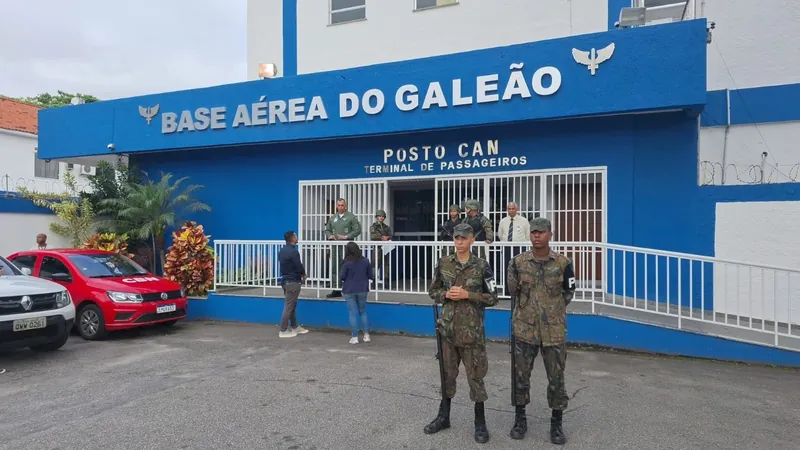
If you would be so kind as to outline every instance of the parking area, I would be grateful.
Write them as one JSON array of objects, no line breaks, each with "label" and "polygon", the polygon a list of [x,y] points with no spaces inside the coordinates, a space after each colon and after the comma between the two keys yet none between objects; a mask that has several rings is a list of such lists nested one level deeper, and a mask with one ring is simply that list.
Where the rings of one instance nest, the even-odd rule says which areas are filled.
[{"label": "parking area", "polygon": [[[211,322],[186,322],[170,330],[152,329],[118,335],[104,342],[89,342],[73,336],[63,349],[51,355],[25,351],[0,354],[0,422],[0,449],[273,449],[310,450],[351,448],[410,449],[474,448],[472,406],[462,368],[459,377],[459,390],[452,409],[452,427],[434,436],[423,435],[422,427],[435,416],[438,405],[438,372],[434,339],[378,335],[369,344],[348,345],[348,333],[315,330],[292,339],[279,339],[275,326]],[[748,448],[795,449],[800,437],[800,371],[574,349],[568,354],[566,387],[572,398],[565,420],[568,448],[599,449],[723,449]],[[509,387],[510,362],[507,344],[489,344],[487,421],[492,440],[482,448],[553,448],[548,439],[549,413],[546,403],[546,379],[540,360],[535,364],[528,435],[524,441],[514,441],[507,435],[514,419]]]}]

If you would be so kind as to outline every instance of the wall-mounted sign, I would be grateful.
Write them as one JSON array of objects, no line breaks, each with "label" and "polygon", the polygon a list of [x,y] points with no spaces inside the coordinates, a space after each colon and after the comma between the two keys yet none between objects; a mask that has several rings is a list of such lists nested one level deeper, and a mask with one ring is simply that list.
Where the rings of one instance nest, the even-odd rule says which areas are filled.
[{"label": "wall-mounted sign", "polygon": [[527,156],[513,156],[501,155],[499,140],[463,142],[456,146],[434,145],[411,146],[407,148],[387,148],[383,150],[383,160],[381,164],[363,166],[366,174],[389,174],[423,172],[444,172],[483,168],[521,168],[527,165]]},{"label": "wall-mounted sign", "polygon": [[[524,63],[512,63],[509,68],[511,72],[505,84],[500,83],[498,73],[476,76],[474,91],[466,92],[460,78],[447,81],[447,89],[443,89],[443,82],[433,81],[422,87],[414,84],[404,84],[388,94],[377,88],[366,89],[363,93],[343,92],[338,95],[338,118],[343,119],[354,117],[360,112],[372,116],[380,114],[389,102],[402,113],[435,108],[456,108],[460,106],[501,102],[518,98],[529,99],[534,96],[551,96],[560,90],[563,76],[557,67],[545,66],[527,74],[523,71]],[[309,98],[269,99],[263,96],[251,104],[239,104],[234,111],[229,111],[226,106],[204,107],[177,112],[163,111],[163,105],[139,106],[140,114],[149,124],[156,112],[161,111],[161,134],[169,134],[233,128],[256,127],[284,123],[310,122],[329,119],[331,105],[327,105],[320,94]]]}]

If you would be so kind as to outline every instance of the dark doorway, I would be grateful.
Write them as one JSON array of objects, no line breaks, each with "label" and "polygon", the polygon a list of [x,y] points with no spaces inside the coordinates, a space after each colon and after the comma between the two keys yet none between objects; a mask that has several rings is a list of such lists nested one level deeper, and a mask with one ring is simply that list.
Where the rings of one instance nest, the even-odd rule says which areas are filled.
[{"label": "dark doorway", "polygon": [[[398,241],[433,241],[435,236],[435,187],[434,180],[416,180],[404,182],[390,182],[390,203],[393,208],[393,240]],[[401,253],[392,258],[396,268],[396,279],[407,280],[425,277],[429,274],[420,273],[420,262],[430,260],[433,255],[433,249],[428,247],[407,246],[397,248]]]}]

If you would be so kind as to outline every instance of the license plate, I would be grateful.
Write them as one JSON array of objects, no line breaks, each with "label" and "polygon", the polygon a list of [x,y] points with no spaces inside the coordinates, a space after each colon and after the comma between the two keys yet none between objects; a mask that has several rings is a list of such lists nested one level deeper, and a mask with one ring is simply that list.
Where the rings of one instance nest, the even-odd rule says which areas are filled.
[{"label": "license plate", "polygon": [[156,311],[159,314],[163,313],[172,312],[176,310],[176,305],[172,304],[168,304],[170,305],[165,305],[157,306]]},{"label": "license plate", "polygon": [[45,328],[47,325],[47,317],[37,317],[39,318],[22,319],[13,321],[13,330],[14,332]]}]

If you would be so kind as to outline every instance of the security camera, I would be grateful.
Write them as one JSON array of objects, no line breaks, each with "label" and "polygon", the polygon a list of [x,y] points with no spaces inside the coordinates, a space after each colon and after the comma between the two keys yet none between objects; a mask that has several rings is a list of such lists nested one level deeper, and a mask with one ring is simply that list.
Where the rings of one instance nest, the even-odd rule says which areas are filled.
[{"label": "security camera", "polygon": [[51,161],[51,159],[46,159],[44,160],[46,163],[50,163]]},{"label": "security camera", "polygon": [[114,150],[115,148],[115,144],[111,143],[107,145],[107,148],[110,150]]}]

